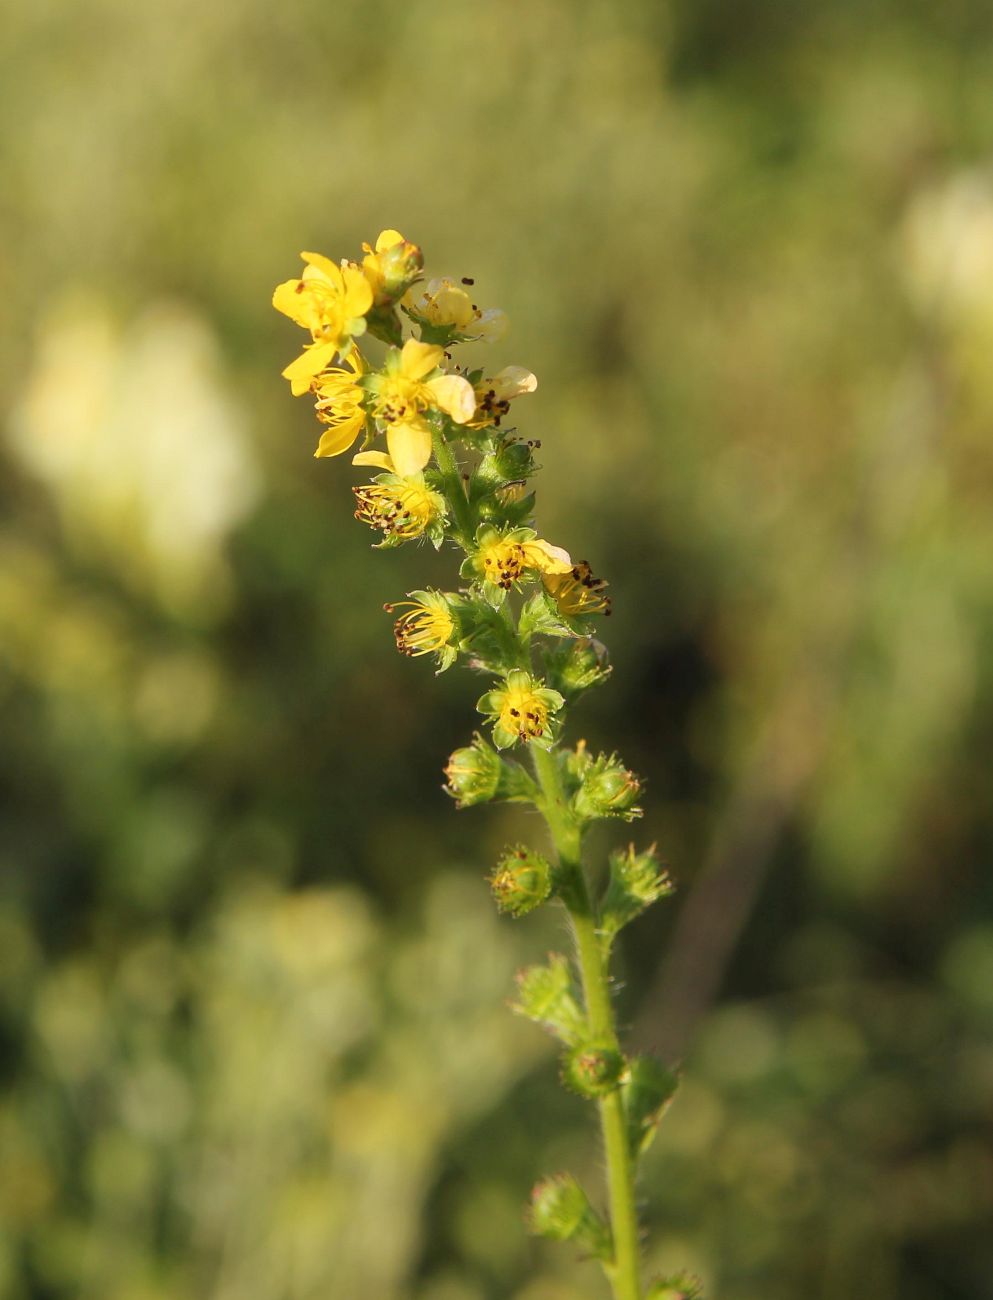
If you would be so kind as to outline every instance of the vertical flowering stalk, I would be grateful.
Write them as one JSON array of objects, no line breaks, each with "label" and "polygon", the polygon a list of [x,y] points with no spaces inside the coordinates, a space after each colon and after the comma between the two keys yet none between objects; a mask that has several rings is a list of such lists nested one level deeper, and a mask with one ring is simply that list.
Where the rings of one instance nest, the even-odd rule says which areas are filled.
[{"label": "vertical flowering stalk", "polygon": [[[561,1173],[539,1183],[532,1195],[528,1224],[537,1235],[573,1242],[602,1265],[616,1300],[694,1300],[699,1284],[682,1274],[643,1285],[634,1187],[637,1164],[676,1088],[675,1076],[653,1057],[624,1055],[610,1001],[609,961],[619,931],[673,888],[652,847],[638,852],[633,845],[610,854],[605,887],[594,891],[583,862],[584,833],[597,820],[631,821],[640,816],[638,779],[615,754],[592,754],[582,740],[571,748],[561,743],[568,709],[611,673],[607,651],[596,635],[598,621],[610,614],[610,598],[587,562],[538,536],[533,524],[536,440],[523,441],[508,424],[517,399],[536,390],[536,377],[521,366],[468,370],[452,361],[459,342],[500,339],[507,326],[502,311],[476,305],[472,279],[422,281],[422,251],[394,230],[385,230],[359,261],[334,261],[305,252],[302,276],[278,285],[272,303],[311,334],[303,352],[282,371],[295,395],[311,394],[323,430],[315,455],[326,458],[353,451],[352,464],[379,470],[371,482],[353,488],[357,518],[380,535],[379,548],[419,542],[454,546],[463,555],[458,591],[418,590],[390,606],[397,648],[406,655],[434,657],[439,673],[460,660],[489,681],[476,707],[490,728],[489,741],[479,733],[448,760],[446,790],[461,808],[498,799],[531,804],[545,817],[553,860],[525,844],[507,848],[489,878],[497,907],[517,918],[554,898],[568,910],[575,943],[575,966],[559,954],[519,975],[516,1010],[550,1031],[560,1042],[562,1083],[598,1107],[607,1174],[607,1216],[599,1214],[575,1178]],[[364,349],[370,336],[386,346],[376,365]]]}]

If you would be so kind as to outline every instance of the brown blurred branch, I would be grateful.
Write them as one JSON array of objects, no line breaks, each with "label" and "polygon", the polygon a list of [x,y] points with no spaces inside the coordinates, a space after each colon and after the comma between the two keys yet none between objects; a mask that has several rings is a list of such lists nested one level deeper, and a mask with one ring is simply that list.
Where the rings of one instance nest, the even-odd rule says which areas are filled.
[{"label": "brown blurred branch", "polygon": [[718,825],[708,855],[677,922],[668,955],[661,964],[654,985],[645,998],[634,1028],[635,1044],[661,1054],[667,1061],[681,1058],[696,1027],[717,994],[731,955],[751,913],[772,853],[815,767],[821,750],[822,721],[825,715],[823,695],[812,675],[793,684],[757,741]]}]

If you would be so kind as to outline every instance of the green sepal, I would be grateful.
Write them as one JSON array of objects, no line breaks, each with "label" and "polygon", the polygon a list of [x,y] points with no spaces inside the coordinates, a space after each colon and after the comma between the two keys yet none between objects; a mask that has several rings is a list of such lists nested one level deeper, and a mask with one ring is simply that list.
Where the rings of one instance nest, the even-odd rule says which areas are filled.
[{"label": "green sepal", "polygon": [[587,690],[606,681],[612,671],[606,647],[598,640],[587,635],[573,640],[556,642],[542,648],[546,679],[566,697],[570,702],[578,698]]},{"label": "green sepal", "polygon": [[559,1241],[573,1241],[593,1257],[603,1261],[612,1260],[613,1250],[610,1229],[593,1209],[585,1193],[572,1175],[564,1173],[541,1180],[533,1190],[527,1216],[528,1228],[533,1235]]},{"label": "green sepal", "polygon": [[492,450],[483,456],[473,475],[474,483],[487,492],[510,483],[522,482],[535,473],[538,468],[533,459],[533,443],[523,441],[515,437],[502,437],[493,441]]},{"label": "green sepal", "polygon": [[630,1061],[622,1089],[629,1147],[632,1158],[635,1162],[653,1139],[659,1123],[674,1096],[678,1086],[678,1077],[653,1057],[639,1056]]},{"label": "green sepal", "polygon": [[402,345],[402,326],[396,311],[393,307],[384,305],[373,308],[368,314],[366,320],[368,331],[372,336],[387,344],[398,347]]},{"label": "green sepal", "polygon": [[489,602],[479,588],[479,584],[473,584],[464,598],[464,620],[467,631],[463,647],[471,656],[470,667],[498,674],[508,673],[518,662],[520,651],[516,635],[505,619]]},{"label": "green sepal", "polygon": [[535,1022],[566,1044],[571,1045],[580,1042],[586,1033],[586,1021],[578,999],[569,961],[564,955],[554,953],[549,955],[547,964],[532,965],[517,975],[517,1000],[511,1004],[513,1011]]},{"label": "green sepal", "polygon": [[422,318],[416,316],[408,310],[407,313],[418,326],[420,341],[430,344],[447,347],[459,341],[458,330],[453,326],[439,326],[431,324]]},{"label": "green sepal", "polygon": [[493,742],[497,750],[502,751],[512,747],[518,743],[519,737],[516,733],[509,732],[498,722],[494,724],[492,734]]},{"label": "green sepal", "polygon": [[525,481],[517,480],[496,488],[492,494],[479,501],[478,509],[480,516],[487,520],[498,521],[504,525],[522,525],[533,516],[536,497],[533,491],[517,499],[512,499],[512,490]]},{"label": "green sepal", "polygon": [[702,1300],[703,1290],[700,1279],[684,1271],[653,1281],[646,1296],[646,1300]]},{"label": "green sepal", "polygon": [[561,637],[575,635],[559,616],[555,603],[540,586],[525,603],[522,609],[519,622],[519,630],[522,636],[531,636],[539,634]]},{"label": "green sepal", "polygon": [[600,923],[601,936],[608,946],[619,931],[656,901],[674,893],[673,882],[657,858],[654,845],[638,854],[632,844],[625,849],[611,853],[609,861],[609,881],[601,904]]},{"label": "green sepal", "polygon": [[625,1058],[618,1049],[611,1044],[585,1040],[572,1045],[564,1054],[561,1061],[561,1078],[564,1086],[581,1096],[589,1099],[600,1098],[614,1091],[619,1087],[626,1070]]}]

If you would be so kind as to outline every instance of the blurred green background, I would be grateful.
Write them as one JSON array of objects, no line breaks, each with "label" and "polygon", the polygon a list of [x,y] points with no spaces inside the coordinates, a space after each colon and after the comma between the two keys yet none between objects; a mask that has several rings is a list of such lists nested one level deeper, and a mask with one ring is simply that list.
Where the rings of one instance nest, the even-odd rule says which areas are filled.
[{"label": "blurred green background", "polygon": [[4,6],[0,219],[0,783],[0,1294],[13,1300],[562,1300],[602,1294],[594,1267],[525,1237],[520,1208],[535,1177],[567,1167],[596,1187],[601,1172],[588,1110],[559,1091],[550,1043],[506,1011],[514,969],[568,942],[554,909],[519,923],[496,919],[482,877],[502,845],[536,830],[513,808],[456,813],[439,789],[444,758],[471,733],[478,682],[397,657],[382,602],[451,576],[451,558],[415,548],[378,554],[352,516],[346,460],[315,462],[313,412],[278,377],[301,337],[268,303],[304,247],[347,256],[389,224],[424,246],[431,273],[475,276],[480,302],[508,310],[512,333],[487,356],[535,369],[541,386],[517,411],[523,432],[543,438],[539,525],[612,581],[614,679],[574,717],[571,735],[619,752],[649,783],[639,843],[658,839],[681,891],[625,935],[620,1002],[633,1042],[684,1063],[684,1087],[646,1161],[642,1190],[652,1268],[693,1267],[722,1300],[972,1300],[993,1295],[993,799],[993,453],[993,12],[984,0],[734,0],[229,3],[40,0]]}]

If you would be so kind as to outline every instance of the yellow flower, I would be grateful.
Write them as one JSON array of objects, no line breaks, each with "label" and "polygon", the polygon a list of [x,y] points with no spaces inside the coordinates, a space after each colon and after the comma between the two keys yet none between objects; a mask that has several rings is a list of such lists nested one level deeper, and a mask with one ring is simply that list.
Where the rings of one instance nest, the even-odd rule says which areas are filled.
[{"label": "yellow flower", "polygon": [[429,378],[438,368],[444,356],[443,348],[410,339],[400,351],[393,349],[387,359],[385,371],[366,382],[372,397],[372,412],[385,427],[389,453],[396,474],[407,476],[417,473],[429,462],[432,446],[432,428],[423,417],[430,411],[442,411],[458,424],[465,424],[475,411],[475,397],[471,386],[463,376],[440,373]]},{"label": "yellow flower", "polygon": [[546,747],[552,740],[551,719],[564,703],[564,697],[558,692],[544,687],[523,670],[515,669],[509,673],[504,686],[490,691],[477,702],[477,709],[494,719],[493,741],[498,750],[518,742],[535,742]]},{"label": "yellow flower", "polygon": [[529,570],[551,575],[569,573],[573,567],[571,559],[566,551],[538,538],[532,529],[520,528],[504,533],[490,526],[484,526],[477,536],[478,549],[472,565],[489,582],[507,591]]},{"label": "yellow flower", "polygon": [[362,269],[372,291],[374,303],[379,306],[397,299],[419,274],[423,266],[423,257],[420,247],[406,240],[397,230],[387,229],[379,234],[374,249],[364,242]]},{"label": "yellow flower", "polygon": [[328,366],[336,353],[347,354],[353,337],[363,334],[366,327],[365,316],[373,304],[372,290],[362,271],[351,263],[340,267],[320,254],[305,252],[300,255],[307,264],[300,279],[292,279],[278,285],[273,294],[273,306],[312,333],[313,343],[281,373],[290,381],[293,394],[300,395],[308,391],[314,377]]},{"label": "yellow flower", "polygon": [[445,332],[451,339],[495,341],[506,333],[508,324],[506,314],[498,308],[480,309],[463,287],[446,277],[432,279],[420,293],[407,292],[401,303],[413,318],[433,331]]},{"label": "yellow flower", "polygon": [[313,380],[313,388],[317,396],[316,409],[319,420],[329,426],[322,435],[315,456],[326,457],[342,454],[350,448],[366,427],[366,414],[363,403],[366,396],[365,391],[356,381],[361,378],[365,370],[363,359],[357,349],[353,349],[347,359],[348,369],[337,367],[325,370]]},{"label": "yellow flower", "polygon": [[534,392],[537,387],[537,380],[534,374],[522,367],[509,365],[490,378],[480,379],[474,386],[476,409],[469,426],[473,428],[482,428],[492,425],[499,427],[502,418],[509,413],[511,399],[523,394]]},{"label": "yellow flower", "polygon": [[448,598],[436,591],[417,591],[410,593],[415,599],[385,605],[387,612],[404,611],[393,625],[397,647],[401,653],[414,657],[430,654],[437,654],[441,671],[450,666],[457,656],[454,640],[459,629]]},{"label": "yellow flower", "polygon": [[352,488],[357,504],[355,518],[383,532],[387,541],[405,541],[420,537],[441,523],[445,516],[445,498],[416,479],[403,480],[395,477],[392,482],[382,482]]},{"label": "yellow flower", "polygon": [[543,572],[542,580],[546,590],[555,600],[560,613],[568,617],[596,614],[610,615],[611,609],[611,598],[603,593],[607,585],[605,580],[595,578],[587,561],[581,561],[568,572]]}]

